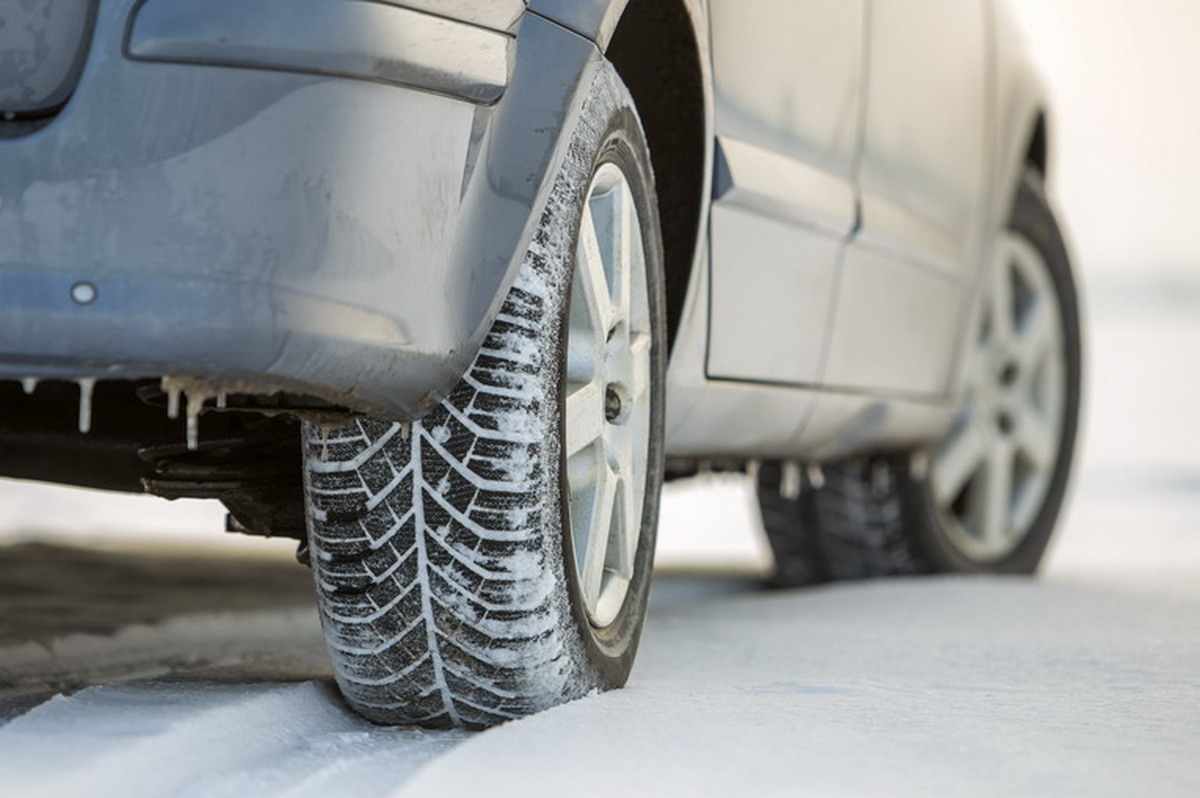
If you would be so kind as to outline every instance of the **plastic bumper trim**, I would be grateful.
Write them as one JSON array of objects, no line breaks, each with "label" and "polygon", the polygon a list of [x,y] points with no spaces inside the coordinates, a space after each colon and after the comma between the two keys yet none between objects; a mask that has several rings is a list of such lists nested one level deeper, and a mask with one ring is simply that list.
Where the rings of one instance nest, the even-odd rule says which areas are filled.
[{"label": "plastic bumper trim", "polygon": [[509,76],[513,35],[375,0],[182,0],[145,0],[135,11],[126,42],[126,55],[132,59],[294,71],[357,78],[428,90],[482,104],[495,103],[504,92]]}]

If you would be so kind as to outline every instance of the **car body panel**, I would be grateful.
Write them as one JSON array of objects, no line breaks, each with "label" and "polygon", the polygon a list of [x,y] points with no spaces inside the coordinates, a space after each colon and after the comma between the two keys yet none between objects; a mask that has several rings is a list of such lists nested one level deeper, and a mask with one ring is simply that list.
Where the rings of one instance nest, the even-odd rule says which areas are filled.
[{"label": "car body panel", "polygon": [[[990,4],[991,15],[989,109],[992,115],[989,169],[986,183],[989,196],[982,214],[985,234],[1003,229],[1007,224],[1022,176],[1030,166],[1029,154],[1040,124],[1041,147],[1048,148],[1053,142],[1053,113],[1044,83],[1028,56],[1008,4],[997,1]],[[959,338],[963,345],[956,355],[950,390],[951,395],[960,395],[964,381],[967,358],[968,330],[976,329],[981,308],[982,287],[990,277],[985,271],[972,287],[971,302]],[[1052,167],[1041,175],[1049,191],[1053,192],[1054,175]],[[1058,222],[1061,233],[1070,247],[1070,230],[1061,217]],[[984,265],[984,270],[995,264],[989,256]],[[984,246],[990,251],[994,240],[986,240]],[[1046,164],[1037,167],[1040,171]]]},{"label": "car body panel", "polygon": [[[265,68],[350,77],[414,87],[482,103],[493,103],[501,97],[507,84],[514,40],[510,34],[397,5],[376,2],[313,0],[208,0],[200,11],[194,0],[148,0],[138,8],[130,24],[126,52],[139,60]],[[507,13],[497,21],[510,19]]]},{"label": "car body panel", "polygon": [[864,213],[856,244],[890,253],[903,260],[968,278],[973,277],[981,228],[988,155],[986,148],[989,19],[987,12],[988,0],[871,0],[869,42],[869,71],[861,163],[858,178]]},{"label": "car body panel", "polygon": [[[90,58],[72,103],[47,127],[24,137],[0,139],[0,320],[0,374],[10,377],[147,377],[177,373],[301,392],[378,415],[411,415],[454,384],[480,344],[537,220],[530,210],[540,206],[563,153],[562,127],[578,111],[579,91],[600,61],[593,43],[534,15],[520,24],[508,84],[501,99],[490,105],[368,81],[282,71],[135,61],[121,54],[130,0],[106,0],[98,19]],[[70,287],[81,281],[94,285],[98,298],[84,308],[69,300]]]},{"label": "car body panel", "polygon": [[[974,204],[975,226],[961,229],[962,259],[954,267],[959,277],[947,279],[948,266],[937,262],[938,246],[925,253],[918,248],[882,247],[869,240],[859,250],[849,246],[839,279],[849,283],[833,316],[842,319],[840,343],[829,341],[831,362],[835,356],[841,365],[826,373],[822,388],[798,386],[768,393],[787,395],[755,403],[752,395],[767,396],[769,387],[752,381],[701,379],[695,375],[707,364],[694,329],[708,322],[708,313],[697,312],[713,300],[706,273],[699,272],[680,331],[680,341],[691,341],[693,346],[678,346],[672,356],[668,394],[673,413],[668,414],[668,452],[685,457],[788,456],[811,461],[835,459],[870,450],[907,448],[938,440],[952,421],[963,386],[966,335],[977,312],[979,287],[989,264],[993,235],[1005,225],[1037,116],[1046,108],[1045,93],[1009,21],[1002,1],[989,1],[968,13],[981,38],[970,64],[983,75],[978,90],[982,110],[967,131],[982,172],[966,176],[979,187]],[[921,241],[919,215],[907,213],[909,241]],[[936,96],[940,84],[936,77],[922,92]],[[891,314],[897,326],[881,323],[882,315]],[[946,36],[948,31],[942,27],[924,34]],[[894,303],[886,285],[900,288]],[[720,445],[708,445],[709,439],[720,436]],[[754,422],[736,421],[742,412]],[[773,440],[763,433],[768,428],[776,432]]]},{"label": "car body panel", "polygon": [[527,0],[383,0],[387,3],[473,24],[487,29],[499,31],[512,31],[526,10]]},{"label": "car body panel", "polygon": [[717,136],[716,143],[718,170],[713,190],[717,205],[742,208],[761,216],[840,240],[850,237],[857,222],[857,193],[851,181],[809,163],[739,139]]},{"label": "car body panel", "polygon": [[836,269],[845,243],[842,239],[724,202],[715,202],[710,218],[712,249],[711,277],[713,288],[710,315],[707,373],[711,379],[727,379],[814,386],[818,383],[823,362],[823,342],[829,327],[837,281]]},{"label": "car body panel", "polygon": [[810,386],[819,384],[843,244],[857,223],[854,177],[862,118],[863,42],[865,3],[860,0],[719,0],[710,4],[719,162],[710,224],[712,288],[708,376]]},{"label": "car body panel", "polygon": [[872,390],[880,393],[908,395],[929,400],[945,399],[966,295],[963,280],[866,248],[849,247],[844,255],[824,387],[845,390]]},{"label": "car body panel", "polygon": [[909,393],[933,398],[946,396],[957,347],[954,334],[961,326],[971,288],[985,259],[982,239],[987,163],[987,55],[988,21],[986,0],[914,0],[900,4],[872,0],[869,35],[869,73],[858,184],[863,222],[846,252],[824,385],[831,387]]},{"label": "car body panel", "polygon": [[[452,68],[467,35],[425,52],[446,58],[443,72],[370,62],[372,38],[350,42],[351,68],[322,50],[328,31],[308,30],[299,63],[261,54],[251,57],[163,50],[163,36],[131,40],[137,61],[122,53],[134,0],[102,0],[89,59],[72,101],[46,128],[0,141],[0,269],[0,377],[156,377],[172,373],[312,394],[342,406],[390,417],[413,417],[454,384],[484,339],[533,232],[590,79],[622,19],[628,0],[529,0],[489,4],[466,0],[398,0],[378,5],[394,19],[437,19],[506,43],[503,74],[488,60],[483,81]],[[695,257],[667,374],[667,451],[678,457],[788,457],[815,461],[935,441],[954,417],[965,355],[961,332],[969,329],[992,232],[1002,225],[1044,95],[1003,14],[988,0],[913,0],[919,13],[891,32],[877,29],[900,12],[882,2],[671,0],[686,9],[701,57],[706,156]],[[765,31],[787,42],[790,30],[812,47],[775,52],[770,80],[757,81],[737,53],[757,64],[765,55],[750,45]],[[70,298],[76,283],[93,283],[97,298],[84,306]],[[938,22],[940,13],[966,18],[962,41]],[[919,102],[904,102],[905,81],[920,79]],[[957,125],[952,142],[923,126]],[[936,102],[941,97],[966,98],[968,106]],[[803,25],[805,10],[827,25]],[[970,68],[950,69],[961,54]]]},{"label": "car body panel", "polygon": [[[794,456],[799,450],[800,435],[816,397],[816,392],[743,380],[712,380],[706,376],[710,295],[712,283],[708,269],[701,269],[691,283],[679,334],[667,367],[666,450],[669,456],[681,458]],[[706,243],[697,256],[707,263],[708,253]],[[744,423],[747,418],[757,419],[753,424]]]},{"label": "car body panel", "polygon": [[0,26],[0,115],[40,115],[60,107],[72,93],[82,67],[96,8],[95,0],[27,0],[21,3],[11,3],[4,10],[4,24]]},{"label": "car body panel", "polygon": [[530,11],[552,20],[596,43],[602,51],[606,49],[622,15],[630,0],[529,0],[528,7]]}]

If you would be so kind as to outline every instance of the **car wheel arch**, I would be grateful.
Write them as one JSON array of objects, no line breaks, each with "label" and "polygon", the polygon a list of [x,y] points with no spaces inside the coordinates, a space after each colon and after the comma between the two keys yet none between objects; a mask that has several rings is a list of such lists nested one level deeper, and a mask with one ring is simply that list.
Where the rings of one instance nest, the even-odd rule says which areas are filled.
[{"label": "car wheel arch", "polygon": [[1039,108],[1035,112],[1028,139],[1025,156],[1025,164],[1034,169],[1044,178],[1049,174],[1049,134],[1047,116],[1045,111]]},{"label": "car wheel arch", "polygon": [[711,89],[707,65],[707,43],[702,15],[689,0],[662,0],[652,3],[630,3],[618,19],[615,29],[600,40],[607,42],[606,57],[612,62],[634,98],[646,134],[654,168],[665,250],[665,283],[668,342],[673,345],[680,326],[689,284],[703,239],[711,170]]}]

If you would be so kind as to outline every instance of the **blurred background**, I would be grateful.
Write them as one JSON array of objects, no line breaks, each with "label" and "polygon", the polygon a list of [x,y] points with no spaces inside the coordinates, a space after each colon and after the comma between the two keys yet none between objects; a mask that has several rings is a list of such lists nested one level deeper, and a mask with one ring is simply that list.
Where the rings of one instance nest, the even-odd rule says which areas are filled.
[{"label": "blurred background", "polygon": [[[1052,106],[1052,189],[1071,240],[1089,314],[1089,397],[1075,503],[1051,567],[1083,567],[1089,556],[1126,556],[1103,529],[1118,528],[1105,498],[1138,495],[1141,501],[1126,501],[1121,512],[1135,515],[1148,505],[1177,508],[1183,526],[1192,526],[1194,495],[1200,494],[1200,426],[1192,417],[1200,402],[1200,360],[1192,352],[1200,342],[1200,106],[1193,85],[1200,77],[1200,3],[1188,0],[1014,0],[1011,4],[1049,84]],[[0,481],[0,541],[50,540],[105,545],[140,539],[161,546],[215,546],[241,554],[290,555],[292,543],[223,535],[223,509],[214,502],[178,502]],[[740,479],[707,479],[668,487],[661,530],[660,564],[679,567],[714,566],[763,569],[767,561],[750,492]]]},{"label": "blurred background", "polygon": [[1188,299],[1196,302],[1195,286],[1200,284],[1200,244],[1196,224],[1200,211],[1200,109],[1193,87],[1200,74],[1200,5],[1192,0],[1012,0],[1011,4],[1025,30],[1027,41],[1049,84],[1054,115],[1053,148],[1056,193],[1074,239],[1077,259],[1087,280],[1098,290],[1113,281],[1146,286],[1192,286]]}]

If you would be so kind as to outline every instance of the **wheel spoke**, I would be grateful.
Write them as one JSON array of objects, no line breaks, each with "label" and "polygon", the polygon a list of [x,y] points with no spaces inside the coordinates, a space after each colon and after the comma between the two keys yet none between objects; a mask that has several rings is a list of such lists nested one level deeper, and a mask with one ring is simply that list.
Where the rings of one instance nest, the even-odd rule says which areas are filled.
[{"label": "wheel spoke", "polygon": [[1012,528],[1016,530],[1025,529],[1032,525],[1041,506],[1041,500],[1044,495],[1045,488],[1048,483],[1048,479],[1035,477],[1023,480],[1020,486],[1015,492],[1012,510]]},{"label": "wheel spoke", "polygon": [[632,311],[633,299],[632,283],[634,250],[633,239],[638,232],[633,198],[623,182],[613,189],[614,217],[616,223],[614,257],[619,266],[616,271],[615,292],[619,319],[632,325],[633,321]]},{"label": "wheel spoke", "polygon": [[1061,349],[1052,349],[1048,354],[1033,385],[1031,401],[1039,408],[1056,429],[1061,423],[1066,389],[1066,377],[1064,355]]},{"label": "wheel spoke", "polygon": [[636,557],[636,551],[640,536],[640,513],[642,503],[635,482],[636,475],[622,476],[619,487],[619,506],[622,517],[621,549],[622,559],[618,565],[618,573],[631,578]]},{"label": "wheel spoke", "polygon": [[979,497],[979,530],[982,540],[991,545],[997,545],[1006,539],[1010,533],[1012,508],[1012,493],[1014,461],[1012,444],[1003,439],[998,439],[993,443],[986,460],[982,493]]},{"label": "wheel spoke", "polygon": [[593,331],[602,346],[615,321],[615,311],[609,288],[608,279],[597,229],[590,211],[584,211],[581,221],[577,289],[583,290],[592,321]]},{"label": "wheel spoke", "polygon": [[1013,284],[1012,263],[1006,247],[993,276],[990,317],[992,338],[993,342],[1002,347],[1007,346],[1013,337],[1014,329],[1015,308],[1013,298]]},{"label": "wheel spoke", "polygon": [[1057,446],[1057,434],[1050,424],[1044,419],[1036,406],[1029,405],[1023,409],[1018,419],[1016,429],[1016,442],[1020,450],[1028,459],[1033,467],[1040,472],[1048,470],[1054,465],[1055,450]]},{"label": "wheel spoke", "polygon": [[595,606],[600,596],[608,551],[617,485],[616,477],[606,463],[602,463],[598,471],[595,486],[595,500],[589,520],[584,561],[580,574],[582,591],[589,606]]},{"label": "wheel spoke", "polygon": [[1046,357],[1054,342],[1056,325],[1053,310],[1049,305],[1050,297],[1039,296],[1030,308],[1018,333],[1018,359],[1021,370],[1032,374]]},{"label": "wheel spoke", "polygon": [[[620,515],[620,530],[613,533],[620,538],[610,543],[610,562],[617,573],[631,578],[640,532],[644,491],[647,424],[645,401],[639,403],[637,395],[629,398],[635,408],[622,423],[607,425],[605,437],[608,461],[619,477],[617,511]],[[613,555],[618,551],[622,554],[615,560]],[[642,381],[648,381],[647,375]]]},{"label": "wheel spoke", "polygon": [[969,417],[943,445],[933,463],[932,477],[935,497],[939,504],[949,504],[955,500],[969,480],[980,468],[986,453],[986,444],[978,423]]},{"label": "wheel spoke", "polygon": [[652,343],[650,335],[640,333],[632,336],[629,346],[630,362],[630,374],[627,379],[628,389],[632,399],[637,400],[646,396],[649,389],[649,379],[651,363],[651,351]]},{"label": "wheel spoke", "polygon": [[566,433],[565,454],[570,457],[601,438],[605,434],[604,397],[603,390],[597,381],[593,381],[575,389],[566,398]]}]

